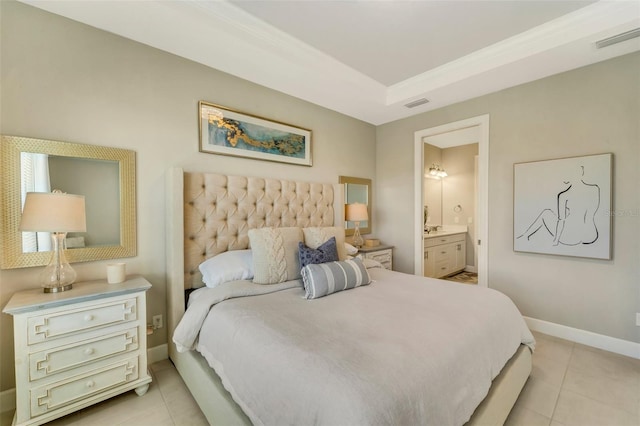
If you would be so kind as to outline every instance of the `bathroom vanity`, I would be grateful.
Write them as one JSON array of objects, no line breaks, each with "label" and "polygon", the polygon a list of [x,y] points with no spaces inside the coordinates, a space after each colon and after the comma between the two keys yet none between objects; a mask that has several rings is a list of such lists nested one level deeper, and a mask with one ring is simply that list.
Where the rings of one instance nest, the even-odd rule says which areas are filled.
[{"label": "bathroom vanity", "polygon": [[466,232],[456,231],[445,231],[433,231],[429,233],[424,233],[424,276],[428,277],[439,278],[447,276],[464,270],[466,263]]}]

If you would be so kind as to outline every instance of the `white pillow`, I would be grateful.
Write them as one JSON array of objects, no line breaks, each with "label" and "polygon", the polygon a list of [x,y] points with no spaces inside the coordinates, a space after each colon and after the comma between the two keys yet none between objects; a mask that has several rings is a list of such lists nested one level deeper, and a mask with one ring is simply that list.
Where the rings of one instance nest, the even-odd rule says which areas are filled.
[{"label": "white pillow", "polygon": [[236,250],[224,252],[206,260],[199,265],[199,269],[203,277],[203,281],[208,288],[214,288],[228,281],[252,279],[254,275],[252,250]]},{"label": "white pillow", "polygon": [[358,249],[352,245],[346,242],[344,244],[347,255],[352,256],[358,253]]}]

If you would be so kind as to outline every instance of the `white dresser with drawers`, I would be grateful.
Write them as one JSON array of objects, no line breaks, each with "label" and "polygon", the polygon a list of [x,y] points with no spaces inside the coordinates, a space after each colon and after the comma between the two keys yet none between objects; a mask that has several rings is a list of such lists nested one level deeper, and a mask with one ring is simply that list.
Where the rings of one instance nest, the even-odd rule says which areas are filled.
[{"label": "white dresser with drawers", "polygon": [[146,291],[152,286],[143,277],[129,277],[124,283],[108,284],[105,280],[74,283],[71,290],[60,293],[44,293],[39,289],[15,293],[2,311],[13,316],[16,381],[16,412],[13,425],[39,425],[119,394],[134,389],[140,396],[146,393],[151,379],[147,369],[146,340]]}]

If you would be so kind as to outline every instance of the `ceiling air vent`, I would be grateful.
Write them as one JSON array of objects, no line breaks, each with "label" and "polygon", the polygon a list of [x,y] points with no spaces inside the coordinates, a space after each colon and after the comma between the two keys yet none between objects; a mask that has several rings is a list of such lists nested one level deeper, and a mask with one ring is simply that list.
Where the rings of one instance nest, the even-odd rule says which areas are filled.
[{"label": "ceiling air vent", "polygon": [[632,30],[610,37],[600,40],[595,43],[597,48],[599,49],[638,37],[640,37],[640,27]]},{"label": "ceiling air vent", "polygon": [[429,100],[425,98],[421,98],[421,99],[416,100],[409,103],[405,104],[405,107],[409,108],[413,108],[427,103],[429,102]]}]

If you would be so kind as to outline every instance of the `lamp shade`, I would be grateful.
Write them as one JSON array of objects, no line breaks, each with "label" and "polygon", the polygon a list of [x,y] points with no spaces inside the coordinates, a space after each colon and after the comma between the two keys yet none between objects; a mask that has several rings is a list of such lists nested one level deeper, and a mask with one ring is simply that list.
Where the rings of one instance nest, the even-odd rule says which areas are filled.
[{"label": "lamp shade", "polygon": [[67,194],[60,192],[45,193],[33,192],[27,192],[21,220],[19,231],[45,232],[86,232],[85,197],[81,195]]},{"label": "lamp shade", "polygon": [[346,204],[346,210],[345,215],[347,221],[358,222],[369,220],[368,219],[367,205],[360,203],[355,203],[351,204]]}]

